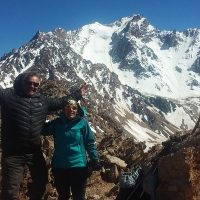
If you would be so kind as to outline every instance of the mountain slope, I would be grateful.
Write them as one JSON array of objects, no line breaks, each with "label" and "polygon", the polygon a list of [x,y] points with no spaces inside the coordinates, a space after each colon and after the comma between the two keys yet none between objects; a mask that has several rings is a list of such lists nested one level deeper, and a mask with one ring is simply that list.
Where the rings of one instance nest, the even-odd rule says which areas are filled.
[{"label": "mountain slope", "polygon": [[[17,74],[29,70],[38,71],[43,78],[59,79],[69,87],[76,87],[85,82],[92,86],[86,97],[87,107],[100,116],[107,115],[123,127],[119,133],[131,135],[137,140],[142,141],[146,141],[148,147],[156,143],[165,140],[165,138],[177,131],[191,129],[194,125],[198,116],[199,110],[199,99],[198,95],[200,91],[199,82],[200,64],[199,60],[200,44],[200,29],[189,29],[184,32],[175,31],[160,31],[155,28],[141,15],[132,15],[107,25],[96,23],[84,26],[78,30],[68,31],[59,28],[47,33],[39,31],[29,42],[17,50],[13,49],[10,53],[3,56],[0,61],[1,74],[0,75],[0,84],[3,88],[12,86],[12,83]],[[106,133],[103,126],[98,131]],[[94,131],[98,129],[94,126]]]}]

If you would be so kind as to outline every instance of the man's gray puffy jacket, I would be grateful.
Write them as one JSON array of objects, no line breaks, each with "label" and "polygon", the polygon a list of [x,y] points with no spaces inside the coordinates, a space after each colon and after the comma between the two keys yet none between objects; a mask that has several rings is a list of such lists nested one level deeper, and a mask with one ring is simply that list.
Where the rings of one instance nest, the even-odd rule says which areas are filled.
[{"label": "man's gray puffy jacket", "polygon": [[1,129],[1,146],[3,151],[13,151],[17,150],[22,151],[26,153],[30,152],[30,153],[40,147],[40,134],[44,123],[46,119],[46,115],[48,111],[53,111],[61,109],[64,104],[68,98],[73,98],[79,101],[81,97],[81,93],[79,90],[71,95],[61,98],[57,99],[48,98],[38,94],[31,98],[24,97],[23,95],[16,94],[15,89],[7,89],[0,89],[1,118],[2,122]]}]

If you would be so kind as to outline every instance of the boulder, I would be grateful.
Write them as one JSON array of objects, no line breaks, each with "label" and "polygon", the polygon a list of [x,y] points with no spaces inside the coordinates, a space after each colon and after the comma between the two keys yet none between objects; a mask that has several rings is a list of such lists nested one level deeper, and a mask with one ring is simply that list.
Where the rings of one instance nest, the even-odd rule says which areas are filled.
[{"label": "boulder", "polygon": [[119,167],[122,168],[126,168],[127,164],[125,163],[126,162],[117,157],[109,155],[105,155],[105,162],[111,164],[115,164]]},{"label": "boulder", "polygon": [[159,185],[156,190],[156,200],[198,200],[200,199],[200,193],[199,189],[200,185],[200,181],[199,177],[200,173],[200,146],[195,146],[197,147],[192,147],[184,148],[174,153],[164,157],[159,160],[158,167],[158,177]]}]

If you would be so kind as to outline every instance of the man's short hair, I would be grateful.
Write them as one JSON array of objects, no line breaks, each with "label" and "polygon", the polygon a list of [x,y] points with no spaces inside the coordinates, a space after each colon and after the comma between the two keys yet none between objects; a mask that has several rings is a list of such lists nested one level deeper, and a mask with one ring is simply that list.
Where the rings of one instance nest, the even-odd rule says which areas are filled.
[{"label": "man's short hair", "polygon": [[25,72],[27,73],[23,73],[23,77],[22,80],[24,80],[30,77],[36,76],[36,78],[37,76],[40,81],[40,75],[36,72]]}]

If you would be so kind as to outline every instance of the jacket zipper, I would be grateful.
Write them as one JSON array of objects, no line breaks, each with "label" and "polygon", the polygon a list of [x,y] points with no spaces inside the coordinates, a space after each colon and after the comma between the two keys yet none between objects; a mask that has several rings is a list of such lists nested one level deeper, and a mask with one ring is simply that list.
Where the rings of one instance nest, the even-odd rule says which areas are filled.
[{"label": "jacket zipper", "polygon": [[[70,121],[65,127],[66,130],[67,128],[67,127],[70,123],[80,120],[78,119],[74,119]],[[79,143],[77,143],[77,145],[79,148],[80,150],[81,139],[81,137]],[[82,117],[81,118],[82,120]]]}]

